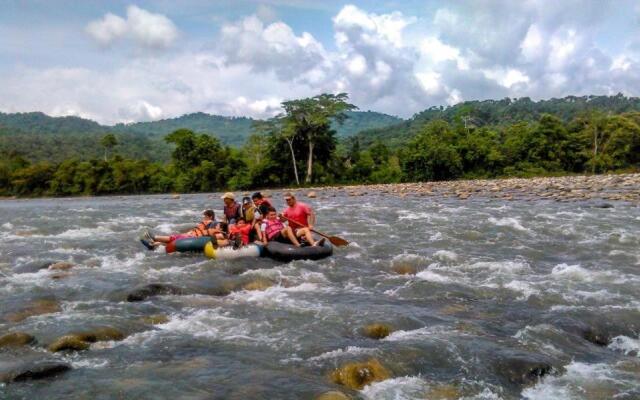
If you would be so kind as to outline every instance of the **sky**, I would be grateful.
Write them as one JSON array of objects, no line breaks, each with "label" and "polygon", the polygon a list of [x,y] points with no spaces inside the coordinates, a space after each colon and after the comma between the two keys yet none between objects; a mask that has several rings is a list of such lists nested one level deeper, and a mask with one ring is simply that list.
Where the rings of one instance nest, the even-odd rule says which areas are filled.
[{"label": "sky", "polygon": [[73,115],[92,119],[104,124],[155,120],[199,112],[230,116],[266,118],[279,114],[282,101],[328,93],[348,92],[351,102],[363,110],[372,110],[406,118],[426,108],[472,100],[530,97],[535,100],[572,95],[638,95],[640,88],[640,2],[629,0],[463,0],[419,1],[415,0],[343,1],[272,0],[268,1],[229,0],[85,1],[49,0],[0,0],[0,112],[41,111],[54,116]]}]

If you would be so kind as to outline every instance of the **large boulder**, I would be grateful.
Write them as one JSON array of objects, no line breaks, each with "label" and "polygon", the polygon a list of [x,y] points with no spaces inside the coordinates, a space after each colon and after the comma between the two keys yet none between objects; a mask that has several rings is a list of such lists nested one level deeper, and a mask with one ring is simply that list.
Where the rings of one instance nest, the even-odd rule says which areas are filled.
[{"label": "large boulder", "polygon": [[66,350],[76,350],[76,351],[88,349],[91,343],[102,341],[119,341],[124,339],[126,335],[117,329],[110,327],[101,327],[91,330],[65,335],[57,339],[49,345],[48,349],[53,352],[56,352]]},{"label": "large boulder", "polygon": [[347,363],[334,370],[331,374],[331,380],[335,383],[356,390],[360,390],[365,386],[375,382],[384,380],[390,378],[390,372],[376,359],[371,359],[365,362],[353,362]]},{"label": "large boulder", "polygon": [[31,335],[23,332],[13,332],[8,334],[7,334],[0,337],[0,348],[7,347],[18,347],[28,345],[35,342],[35,338]]},{"label": "large boulder", "polygon": [[150,297],[154,296],[163,295],[171,295],[182,294],[184,293],[183,289],[169,284],[161,283],[153,283],[149,284],[145,284],[134,287],[133,289],[129,291],[126,298],[128,302],[134,302],[143,301]]},{"label": "large boulder", "polygon": [[26,353],[22,352],[18,353],[3,353],[0,359],[0,383],[7,383],[16,382],[34,379],[41,379],[57,375],[72,368],[68,363],[44,357],[41,353],[31,352]]},{"label": "large boulder", "polygon": [[548,374],[552,371],[552,359],[539,354],[510,350],[508,351],[497,351],[493,367],[496,374],[504,378],[514,384],[526,385],[536,383],[539,379]]}]

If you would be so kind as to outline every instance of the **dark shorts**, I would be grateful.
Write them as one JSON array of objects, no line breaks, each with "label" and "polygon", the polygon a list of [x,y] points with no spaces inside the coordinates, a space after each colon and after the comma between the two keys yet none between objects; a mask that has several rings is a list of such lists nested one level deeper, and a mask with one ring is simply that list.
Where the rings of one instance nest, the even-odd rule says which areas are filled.
[{"label": "dark shorts", "polygon": [[292,244],[292,243],[287,237],[283,236],[281,232],[279,232],[273,237],[268,241],[274,241],[286,244]]}]

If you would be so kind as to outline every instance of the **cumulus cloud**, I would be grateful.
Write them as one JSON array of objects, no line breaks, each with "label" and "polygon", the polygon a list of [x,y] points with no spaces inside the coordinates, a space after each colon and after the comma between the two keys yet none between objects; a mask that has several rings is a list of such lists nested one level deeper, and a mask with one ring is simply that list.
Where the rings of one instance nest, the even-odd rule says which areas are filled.
[{"label": "cumulus cloud", "polygon": [[174,23],[168,18],[161,14],[155,14],[131,4],[127,9],[126,19],[108,12],[102,19],[91,21],[86,27],[86,32],[100,45],[106,47],[113,45],[116,41],[127,38],[131,39],[137,45],[144,48],[153,49],[165,49],[171,46],[178,36],[178,30]]},{"label": "cumulus cloud", "polygon": [[[280,112],[280,102],[287,99],[311,96],[324,92],[348,92],[352,102],[360,107],[407,117],[430,106],[452,104],[466,100],[527,96],[541,98],[587,94],[636,94],[640,87],[640,41],[637,32],[615,51],[603,47],[597,40],[598,30],[613,6],[570,0],[555,2],[495,0],[462,0],[458,2],[444,2],[433,14],[414,16],[400,12],[374,13],[354,5],[346,5],[332,17],[333,43],[323,43],[310,33],[296,30],[278,18],[273,8],[259,6],[254,14],[223,24],[215,39],[216,45],[198,50],[169,48],[178,35],[178,30],[167,17],[131,5],[124,16],[109,14],[88,24],[86,30],[100,46],[110,46],[127,41],[143,49],[168,49],[168,57],[131,58],[110,69],[96,70],[85,68],[19,68],[3,71],[0,88],[0,109],[8,111],[40,110],[58,115],[66,113],[88,117],[107,123],[165,118],[196,111],[227,115],[246,115],[259,118],[270,117]],[[34,95],[43,92],[50,94],[46,97]]]},{"label": "cumulus cloud", "polygon": [[255,71],[275,70],[281,79],[290,79],[311,70],[316,66],[323,63],[326,57],[324,47],[311,34],[304,32],[298,37],[288,25],[282,22],[276,22],[266,25],[258,16],[252,15],[235,23],[225,24],[221,31],[221,49],[227,60],[231,64],[241,63],[249,66]]}]

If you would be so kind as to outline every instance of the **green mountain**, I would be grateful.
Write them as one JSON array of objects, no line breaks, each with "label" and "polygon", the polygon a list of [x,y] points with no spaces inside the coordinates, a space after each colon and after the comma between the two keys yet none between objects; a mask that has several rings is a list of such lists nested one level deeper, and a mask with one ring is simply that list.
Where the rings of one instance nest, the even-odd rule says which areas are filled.
[{"label": "green mountain", "polygon": [[449,107],[438,106],[431,107],[414,115],[411,119],[392,125],[360,131],[356,136],[362,146],[366,147],[376,141],[380,141],[392,147],[398,147],[404,144],[408,138],[415,136],[425,124],[433,120],[441,119],[451,123],[459,123],[474,127],[479,127],[489,125],[507,125],[522,121],[537,121],[542,114],[551,114],[557,116],[566,122],[586,112],[597,110],[602,113],[618,114],[631,111],[640,111],[640,97],[627,97],[621,94],[613,96],[569,96],[562,98],[554,98],[547,100],[534,101],[527,97],[516,99],[506,98],[502,100],[466,101]]},{"label": "green mountain", "polygon": [[[168,160],[172,148],[162,140],[168,134],[178,129],[185,128],[198,133],[206,133],[218,137],[224,144],[236,147],[242,146],[251,133],[254,119],[245,117],[227,117],[207,114],[200,112],[157,121],[126,124],[117,124],[113,126],[101,125],[94,121],[77,117],[52,117],[39,112],[27,113],[0,113],[0,154],[17,153],[22,154],[33,160],[46,160],[58,162],[71,157],[86,159],[98,157],[104,152],[99,140],[105,133],[114,133],[119,143],[112,151],[125,157],[163,161]],[[335,127],[339,137],[347,137],[355,135],[361,130],[385,127],[403,121],[396,117],[380,113],[368,111],[366,112],[349,112],[349,117],[344,124]]]}]

